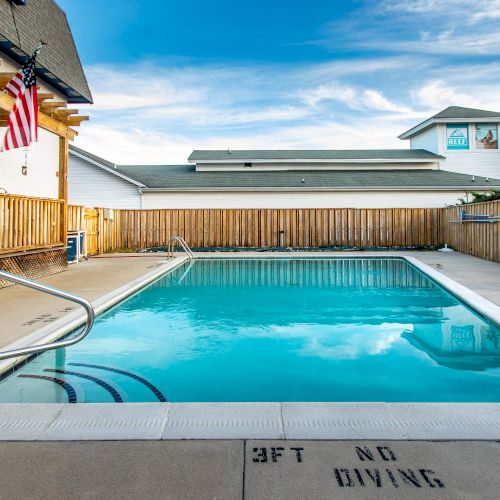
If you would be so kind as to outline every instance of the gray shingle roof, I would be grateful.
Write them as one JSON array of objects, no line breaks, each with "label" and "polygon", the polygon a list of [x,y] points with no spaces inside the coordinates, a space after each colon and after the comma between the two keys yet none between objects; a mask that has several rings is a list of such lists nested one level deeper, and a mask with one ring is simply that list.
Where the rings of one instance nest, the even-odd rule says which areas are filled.
[{"label": "gray shingle roof", "polygon": [[[65,13],[53,0],[31,0],[24,6],[18,6],[7,0],[0,0],[0,50],[4,51],[11,57],[20,63],[24,62],[25,55],[30,55],[40,40],[47,43],[37,58],[38,63],[44,67],[38,69],[37,74],[56,87],[67,96],[69,102],[92,102],[91,94]],[[55,79],[48,76],[44,77],[46,70],[53,74]],[[16,47],[25,54],[19,54],[12,50]]]},{"label": "gray shingle roof", "polygon": [[451,118],[456,119],[481,118],[500,118],[500,112],[497,112],[470,108],[455,106],[450,106],[433,116],[432,118],[436,119]]},{"label": "gray shingle roof", "polygon": [[463,120],[465,121],[477,119],[483,121],[489,119],[496,122],[500,121],[500,112],[491,111],[455,106],[450,106],[433,116],[416,125],[398,136],[401,139],[409,139],[417,134],[421,133],[438,123],[446,123],[446,120]]},{"label": "gray shingle roof", "polygon": [[178,190],[249,188],[297,188],[306,190],[310,188],[318,189],[375,188],[462,188],[466,189],[493,188],[500,188],[500,179],[490,179],[488,183],[484,177],[475,176],[475,181],[471,181],[473,176],[438,170],[322,170],[252,171],[196,171],[194,165],[127,165],[117,166],[117,171],[151,188],[157,189]]},{"label": "gray shingle roof", "polygon": [[228,161],[233,160],[237,161],[256,160],[370,160],[427,160],[434,161],[440,159],[444,159],[444,157],[422,149],[391,149],[387,150],[194,150],[187,160],[191,162],[208,161]]}]

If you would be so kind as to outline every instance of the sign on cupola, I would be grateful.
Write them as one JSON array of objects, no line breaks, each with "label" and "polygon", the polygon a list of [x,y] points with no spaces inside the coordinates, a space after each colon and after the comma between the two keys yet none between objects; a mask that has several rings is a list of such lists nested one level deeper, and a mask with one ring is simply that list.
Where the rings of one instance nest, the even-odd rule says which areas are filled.
[{"label": "sign on cupola", "polygon": [[469,143],[468,124],[447,124],[447,150],[460,150],[469,149]]}]

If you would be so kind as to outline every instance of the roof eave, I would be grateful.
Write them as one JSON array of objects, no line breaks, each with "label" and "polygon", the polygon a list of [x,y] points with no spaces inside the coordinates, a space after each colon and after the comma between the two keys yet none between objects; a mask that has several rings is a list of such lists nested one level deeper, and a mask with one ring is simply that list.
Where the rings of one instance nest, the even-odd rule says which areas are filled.
[{"label": "roof eave", "polygon": [[368,186],[326,187],[264,187],[184,187],[162,188],[150,188],[148,187],[142,188],[142,192],[239,192],[262,192],[285,191],[295,192],[304,191],[332,192],[339,191],[459,191],[461,192],[471,190],[484,190],[499,189],[500,185],[471,185],[469,186]]},{"label": "roof eave", "polygon": [[[71,87],[66,83],[55,75],[48,69],[41,65],[37,60],[35,72],[38,78],[42,79],[46,83],[53,87],[63,94],[66,98],[68,103],[81,104],[93,104],[92,96],[89,88],[89,97],[85,96]],[[22,66],[30,56],[30,55],[24,52],[8,39],[0,37],[0,52],[4,52],[7,56]]]},{"label": "roof eave", "polygon": [[250,158],[242,159],[237,159],[215,160],[211,159],[203,160],[204,159],[194,160],[190,157],[187,161],[193,161],[197,164],[209,165],[226,164],[233,164],[250,163],[254,164],[277,163],[362,163],[371,163],[375,164],[386,163],[434,163],[446,159],[444,156],[439,155],[435,155],[427,158],[370,158],[343,159],[339,158],[331,159],[254,159]]},{"label": "roof eave", "polygon": [[435,125],[435,121],[431,118],[415,126],[397,137],[402,140],[409,139],[415,135],[424,131],[430,128]]},{"label": "roof eave", "polygon": [[468,118],[432,118],[427,120],[398,136],[398,138],[402,140],[409,139],[429,129],[438,124],[442,124],[453,123],[457,124],[464,123],[500,123],[500,117],[470,117]]}]

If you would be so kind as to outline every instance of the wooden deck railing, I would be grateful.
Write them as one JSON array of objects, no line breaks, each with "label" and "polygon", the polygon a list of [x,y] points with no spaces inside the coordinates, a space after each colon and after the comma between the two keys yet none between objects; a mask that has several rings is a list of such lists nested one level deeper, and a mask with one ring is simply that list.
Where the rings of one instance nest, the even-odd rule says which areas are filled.
[{"label": "wooden deck railing", "polygon": [[61,229],[61,220],[63,200],[39,198],[5,194],[0,194],[0,254],[11,253],[36,249],[54,247],[63,244],[63,237]]}]

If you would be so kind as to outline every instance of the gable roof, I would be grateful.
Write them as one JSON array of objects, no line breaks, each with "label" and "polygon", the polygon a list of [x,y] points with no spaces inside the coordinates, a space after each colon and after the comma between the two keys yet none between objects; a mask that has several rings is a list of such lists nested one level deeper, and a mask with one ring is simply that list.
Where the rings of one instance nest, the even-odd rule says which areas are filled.
[{"label": "gable roof", "polygon": [[444,159],[444,157],[422,149],[388,149],[384,150],[193,150],[187,161],[199,163],[206,162],[221,162],[230,163],[235,162],[292,161],[299,162],[304,161],[339,162],[365,160],[369,162],[390,161],[434,161]]},{"label": "gable roof", "polygon": [[500,112],[489,111],[472,108],[468,108],[456,106],[450,106],[433,116],[434,119],[447,118],[465,119],[466,118],[500,118]]},{"label": "gable roof", "polygon": [[84,160],[88,163],[105,171],[112,175],[120,178],[138,187],[144,187],[146,186],[137,180],[127,176],[118,170],[116,164],[110,162],[77,147],[69,143],[69,156],[74,156],[80,158]]},{"label": "gable roof", "polygon": [[37,75],[63,93],[67,98],[68,102],[81,103],[92,103],[91,93],[86,79],[65,12],[58,6],[54,0],[42,0],[30,1],[25,5],[16,5],[9,0],[0,0],[0,50],[20,64],[24,63],[41,39],[46,43],[37,58]]},{"label": "gable roof", "polygon": [[481,177],[462,174],[440,170],[301,170],[267,171],[196,171],[196,165],[118,165],[117,171],[146,185],[143,191],[153,190],[164,191],[227,191],[272,190],[350,190],[355,189],[366,190],[385,189],[462,190],[500,188],[500,180]]},{"label": "gable roof", "polygon": [[488,122],[486,121],[500,122],[500,112],[490,111],[472,108],[468,108],[456,106],[450,106],[408,130],[399,136],[397,137],[400,139],[409,139],[415,135],[424,131],[438,123],[458,123],[461,121],[467,121]]}]

